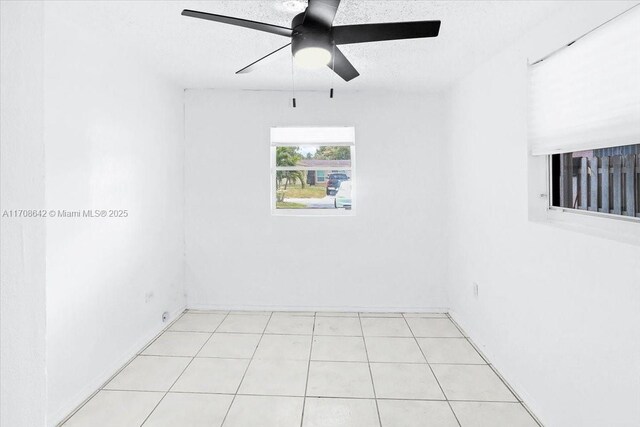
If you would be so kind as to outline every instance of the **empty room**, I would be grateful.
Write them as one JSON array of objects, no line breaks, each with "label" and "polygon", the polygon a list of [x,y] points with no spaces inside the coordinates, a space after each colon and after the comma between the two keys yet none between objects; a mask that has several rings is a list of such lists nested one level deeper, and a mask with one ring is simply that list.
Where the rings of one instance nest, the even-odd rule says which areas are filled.
[{"label": "empty room", "polygon": [[1,273],[0,312],[0,426],[7,427],[640,427],[640,2],[628,1],[236,0],[232,1],[0,0]]}]

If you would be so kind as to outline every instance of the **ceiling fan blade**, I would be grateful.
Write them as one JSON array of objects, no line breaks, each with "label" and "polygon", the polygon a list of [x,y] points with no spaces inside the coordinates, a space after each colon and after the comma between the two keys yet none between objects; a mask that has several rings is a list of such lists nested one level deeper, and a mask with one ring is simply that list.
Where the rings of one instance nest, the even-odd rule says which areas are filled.
[{"label": "ceiling fan blade", "polygon": [[304,16],[303,24],[319,24],[325,27],[331,27],[341,0],[310,0]]},{"label": "ceiling fan blade", "polygon": [[332,27],[333,35],[335,44],[345,44],[393,40],[432,37],[438,37],[441,21],[414,21],[412,22],[383,23],[341,26]]},{"label": "ceiling fan blade", "polygon": [[236,74],[243,74],[248,73],[252,71],[256,68],[256,64],[270,57],[276,53],[287,47],[291,45],[291,43],[289,43],[285,45],[266,55],[255,61],[243,68],[237,71]]},{"label": "ceiling fan blade", "polygon": [[334,46],[333,53],[334,56],[328,66],[337,74],[347,82],[360,75],[359,73],[355,68],[338,48]]},{"label": "ceiling fan blade", "polygon": [[255,21],[254,21],[231,17],[201,12],[186,9],[182,11],[182,15],[217,22],[243,27],[266,32],[283,36],[291,37],[294,31],[289,28]]}]

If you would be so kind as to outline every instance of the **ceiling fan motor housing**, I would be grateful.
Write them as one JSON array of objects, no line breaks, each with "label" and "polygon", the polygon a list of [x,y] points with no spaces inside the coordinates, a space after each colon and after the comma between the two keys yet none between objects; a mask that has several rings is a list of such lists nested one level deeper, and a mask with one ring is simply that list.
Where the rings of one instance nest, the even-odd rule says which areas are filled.
[{"label": "ceiling fan motor housing", "polygon": [[331,52],[333,43],[331,29],[320,25],[315,25],[307,20],[303,25],[305,13],[301,13],[294,17],[291,25],[294,32],[292,36],[291,48],[294,56],[301,49],[314,47],[317,48],[321,48]]}]

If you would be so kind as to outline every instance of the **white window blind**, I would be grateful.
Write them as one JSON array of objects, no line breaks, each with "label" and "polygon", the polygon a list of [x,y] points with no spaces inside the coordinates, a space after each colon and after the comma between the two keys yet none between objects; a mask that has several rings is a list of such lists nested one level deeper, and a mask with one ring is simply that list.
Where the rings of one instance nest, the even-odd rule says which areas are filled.
[{"label": "white window blind", "polygon": [[541,61],[529,66],[529,141],[532,154],[541,155],[627,145],[640,143],[640,7],[635,7]]},{"label": "white window blind", "polygon": [[275,127],[271,129],[271,145],[292,145],[315,144],[327,143],[327,145],[353,145],[355,141],[355,129],[352,127]]}]

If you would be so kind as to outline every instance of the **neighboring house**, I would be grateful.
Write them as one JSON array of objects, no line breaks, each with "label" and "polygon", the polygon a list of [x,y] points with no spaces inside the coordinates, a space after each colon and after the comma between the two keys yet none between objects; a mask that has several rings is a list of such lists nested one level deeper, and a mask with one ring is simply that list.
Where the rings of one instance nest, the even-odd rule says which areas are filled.
[{"label": "neighboring house", "polygon": [[308,185],[324,184],[328,178],[328,174],[336,172],[344,173],[351,178],[351,170],[347,169],[347,170],[341,168],[351,168],[351,160],[327,160],[307,159],[303,159],[298,162],[298,166],[317,168],[317,169],[307,171],[307,177],[306,181]]}]

